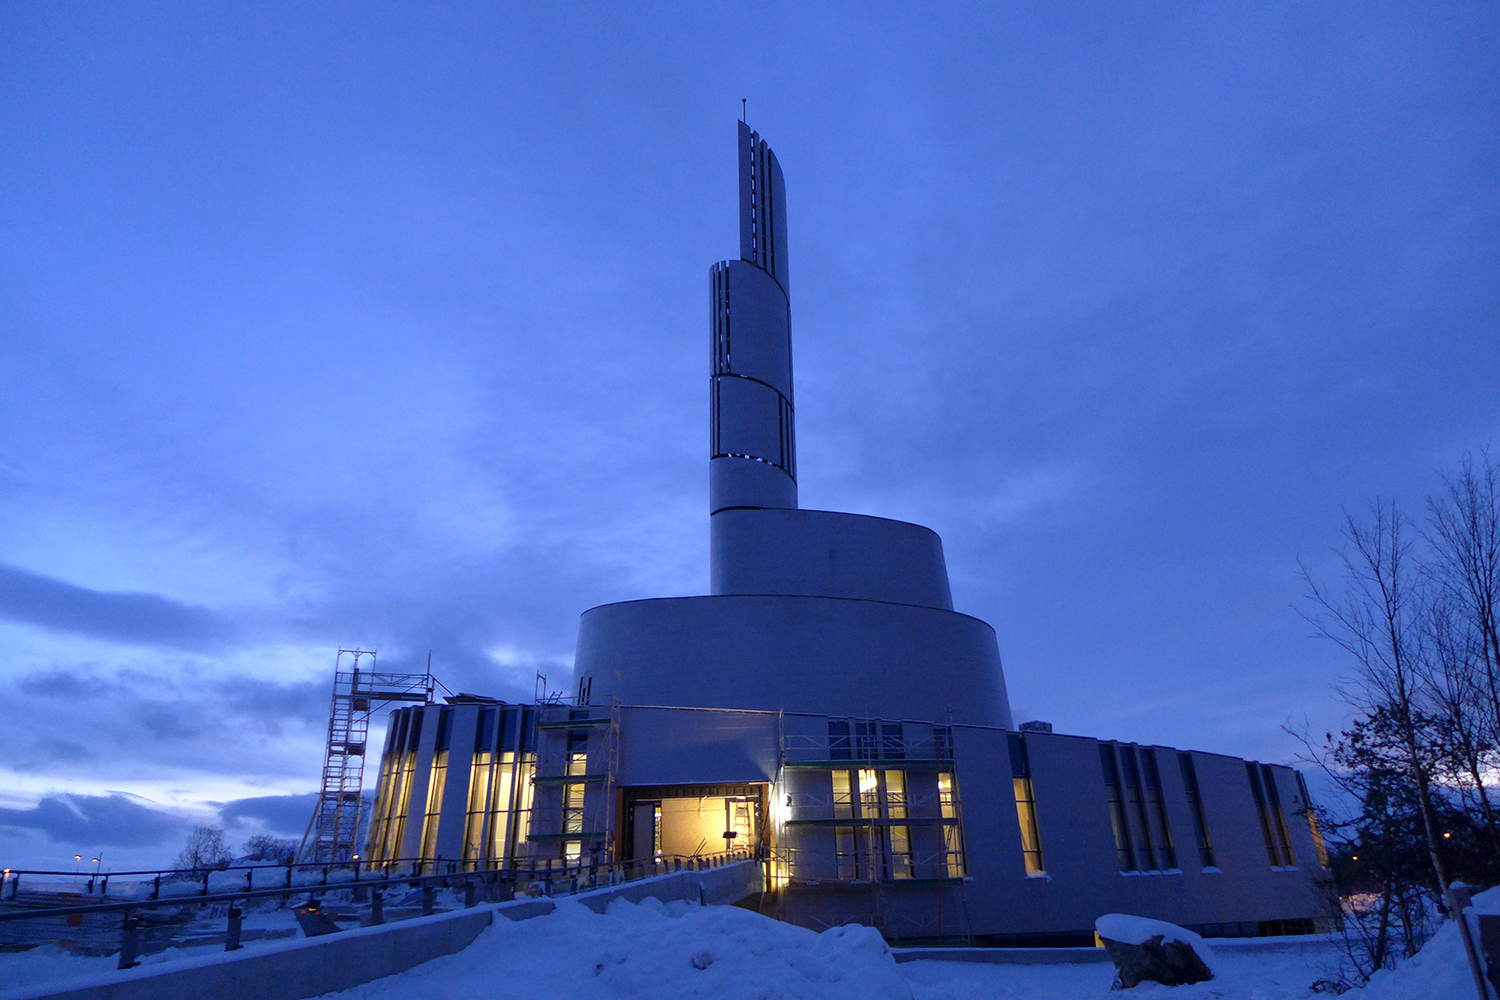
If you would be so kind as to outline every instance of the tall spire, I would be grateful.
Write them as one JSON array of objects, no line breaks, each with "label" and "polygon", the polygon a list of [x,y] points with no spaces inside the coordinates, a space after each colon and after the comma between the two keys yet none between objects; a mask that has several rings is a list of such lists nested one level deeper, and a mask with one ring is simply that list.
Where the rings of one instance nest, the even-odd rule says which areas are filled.
[{"label": "tall spire", "polygon": [[710,513],[732,508],[795,508],[797,503],[784,182],[774,152],[743,122],[739,123],[740,260],[717,263],[711,270],[711,321],[712,331]]}]

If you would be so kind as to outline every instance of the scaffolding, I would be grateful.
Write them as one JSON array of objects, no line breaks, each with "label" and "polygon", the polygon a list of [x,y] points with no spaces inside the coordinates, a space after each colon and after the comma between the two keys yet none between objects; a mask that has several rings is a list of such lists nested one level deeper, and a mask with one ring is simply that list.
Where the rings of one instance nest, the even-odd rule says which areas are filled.
[{"label": "scaffolding", "polygon": [[621,707],[618,698],[611,698],[609,706],[591,705],[587,690],[583,688],[571,699],[553,693],[538,704],[535,726],[537,761],[527,854],[532,858],[559,857],[566,863],[608,864],[614,861],[616,805]]},{"label": "scaffolding", "polygon": [[337,654],[320,794],[296,857],[297,864],[344,863],[357,858],[359,833],[363,810],[362,781],[370,717],[376,706],[392,702],[433,703],[436,684],[429,669],[422,674],[377,672],[375,652],[357,649],[339,649]]}]

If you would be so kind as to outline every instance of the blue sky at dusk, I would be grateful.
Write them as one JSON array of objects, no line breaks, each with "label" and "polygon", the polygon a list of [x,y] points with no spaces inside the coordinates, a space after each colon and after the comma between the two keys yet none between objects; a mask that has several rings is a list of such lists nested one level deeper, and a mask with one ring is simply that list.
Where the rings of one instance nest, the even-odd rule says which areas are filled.
[{"label": "blue sky at dusk", "polygon": [[1339,651],[1306,637],[1296,560],[1329,575],[1343,515],[1381,494],[1417,508],[1440,471],[1500,436],[1500,10],[1492,4],[534,5],[466,3],[130,4],[14,2],[0,5],[0,680],[0,863],[37,868],[103,848],[116,868],[169,861],[193,821],[300,836],[317,780],[334,650],[359,644],[391,669],[433,667],[448,688],[527,700],[538,670],[564,686],[580,611],[605,602],[707,591],[708,267],[737,251],[735,125],[743,99],[786,173],[801,505],[915,520],[942,534],[957,608],[995,625],[1017,719],[1049,719],[1062,731],[1288,762],[1297,748],[1281,724],[1339,725]]}]

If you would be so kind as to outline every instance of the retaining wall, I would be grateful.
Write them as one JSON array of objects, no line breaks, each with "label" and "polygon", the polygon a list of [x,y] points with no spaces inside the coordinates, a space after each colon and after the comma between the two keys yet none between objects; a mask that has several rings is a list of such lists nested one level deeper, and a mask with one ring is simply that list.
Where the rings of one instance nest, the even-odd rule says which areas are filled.
[{"label": "retaining wall", "polygon": [[[211,997],[215,1000],[302,1000],[396,974],[467,947],[499,914],[514,921],[552,913],[554,902],[549,899],[522,899],[278,944],[264,950],[218,954],[2,993],[6,1000],[164,1000]],[[599,913],[614,899],[700,900],[709,904],[730,904],[763,889],[763,878],[759,862],[745,861],[707,870],[678,872],[570,896]]]}]

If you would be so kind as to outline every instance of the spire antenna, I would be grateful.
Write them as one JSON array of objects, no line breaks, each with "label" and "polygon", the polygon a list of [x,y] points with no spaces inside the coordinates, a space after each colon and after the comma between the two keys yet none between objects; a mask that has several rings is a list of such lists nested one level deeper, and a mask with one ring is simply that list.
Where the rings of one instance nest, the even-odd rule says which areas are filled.
[{"label": "spire antenna", "polygon": [[747,99],[742,98],[742,116],[741,120],[747,123]]}]

